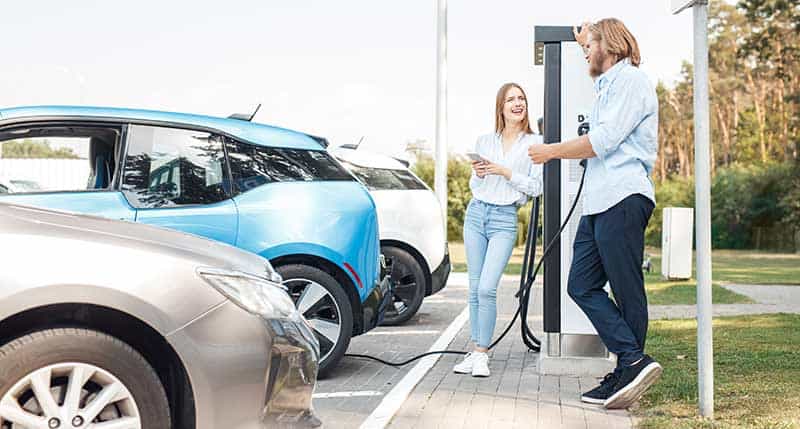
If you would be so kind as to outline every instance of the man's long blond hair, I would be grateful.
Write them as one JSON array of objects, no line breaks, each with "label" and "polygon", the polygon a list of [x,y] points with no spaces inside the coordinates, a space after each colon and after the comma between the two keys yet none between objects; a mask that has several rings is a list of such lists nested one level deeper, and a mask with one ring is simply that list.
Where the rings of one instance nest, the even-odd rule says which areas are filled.
[{"label": "man's long blond hair", "polygon": [[636,39],[623,23],[619,20],[615,18],[605,18],[591,25],[590,30],[592,38],[601,42],[605,41],[605,45],[608,54],[616,56],[617,62],[628,57],[630,60],[631,64],[638,67],[641,61],[639,48]]}]

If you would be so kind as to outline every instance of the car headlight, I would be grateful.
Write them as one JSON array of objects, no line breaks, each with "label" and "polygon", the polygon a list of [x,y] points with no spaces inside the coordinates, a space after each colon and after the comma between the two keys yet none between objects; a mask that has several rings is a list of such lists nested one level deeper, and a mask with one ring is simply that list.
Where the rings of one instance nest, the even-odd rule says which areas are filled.
[{"label": "car headlight", "polygon": [[270,261],[266,261],[266,278],[271,281],[275,283],[281,284],[283,283],[283,279],[281,275],[277,272],[269,262]]},{"label": "car headlight", "polygon": [[284,286],[277,282],[245,273],[236,271],[202,267],[197,269],[197,274],[223,295],[248,312],[266,318],[291,318],[297,311]]}]

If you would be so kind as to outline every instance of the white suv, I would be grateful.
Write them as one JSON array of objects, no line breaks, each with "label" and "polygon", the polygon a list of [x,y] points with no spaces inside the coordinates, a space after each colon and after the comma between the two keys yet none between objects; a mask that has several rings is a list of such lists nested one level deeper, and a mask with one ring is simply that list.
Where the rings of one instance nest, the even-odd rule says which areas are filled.
[{"label": "white suv", "polygon": [[394,305],[387,309],[383,325],[395,325],[408,321],[418,310],[424,297],[437,292],[445,286],[451,268],[445,228],[439,203],[434,193],[401,162],[391,157],[356,149],[350,145],[330,149],[331,153],[368,188],[377,206],[381,252],[394,263],[391,278],[395,287]]}]

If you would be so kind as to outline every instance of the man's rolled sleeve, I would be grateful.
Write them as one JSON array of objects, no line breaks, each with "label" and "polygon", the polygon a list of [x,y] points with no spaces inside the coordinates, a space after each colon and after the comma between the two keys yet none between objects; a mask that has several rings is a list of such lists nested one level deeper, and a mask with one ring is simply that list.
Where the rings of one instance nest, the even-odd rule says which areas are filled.
[{"label": "man's rolled sleeve", "polygon": [[630,82],[614,91],[607,94],[603,103],[596,108],[597,118],[593,118],[588,136],[593,150],[599,159],[604,161],[607,156],[617,150],[620,146],[645,117],[646,113],[646,101],[647,93],[644,82],[635,82]]},{"label": "man's rolled sleeve", "polygon": [[614,146],[611,137],[609,136],[604,127],[598,127],[589,131],[588,135],[593,151],[600,160],[604,161],[607,154],[612,153]]}]

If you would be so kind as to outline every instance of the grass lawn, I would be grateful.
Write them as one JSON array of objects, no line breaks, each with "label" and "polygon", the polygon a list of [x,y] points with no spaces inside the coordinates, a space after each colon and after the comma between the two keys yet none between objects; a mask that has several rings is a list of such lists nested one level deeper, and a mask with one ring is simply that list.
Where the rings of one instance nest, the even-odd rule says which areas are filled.
[{"label": "grass lawn", "polygon": [[[800,254],[783,254],[746,251],[720,250],[713,252],[712,258],[714,284],[712,290],[712,298],[714,303],[724,304],[752,302],[749,298],[729,291],[718,285],[726,283],[764,284],[800,284]],[[679,281],[667,281],[661,278],[660,273],[661,262],[660,257],[660,249],[647,249],[646,253],[651,256],[653,272],[644,275],[650,304],[656,305],[677,304],[696,304],[696,284],[695,280]],[[451,258],[454,271],[466,271],[466,261],[463,243],[450,243]],[[517,247],[514,251],[505,272],[506,274],[520,275],[525,248]],[[537,258],[541,253],[541,246],[537,251]]]},{"label": "grass lawn", "polygon": [[650,321],[647,349],[665,368],[660,380],[643,398],[634,413],[639,420],[637,426],[649,429],[712,428],[800,428],[800,323],[800,315],[774,314],[715,318],[714,323],[715,419],[714,425],[697,417],[696,319]]}]

